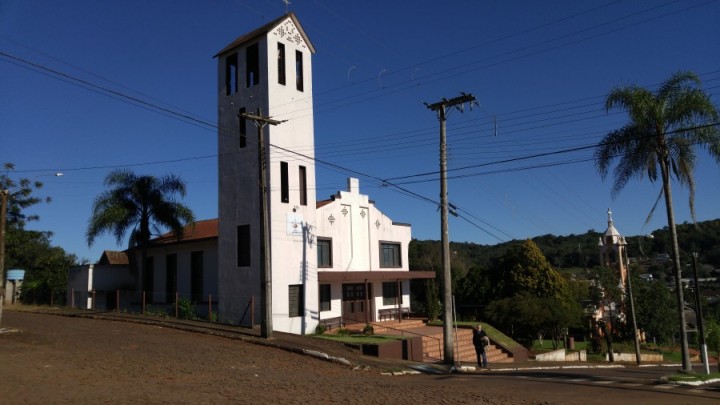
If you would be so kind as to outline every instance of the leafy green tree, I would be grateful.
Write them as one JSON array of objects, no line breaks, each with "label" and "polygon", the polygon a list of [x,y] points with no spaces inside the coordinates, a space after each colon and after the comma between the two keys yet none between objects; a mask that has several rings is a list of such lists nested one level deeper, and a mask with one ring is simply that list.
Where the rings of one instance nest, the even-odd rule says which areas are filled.
[{"label": "leafy green tree", "polygon": [[457,286],[454,290],[456,298],[456,308],[458,319],[470,321],[476,321],[481,319],[482,308],[490,301],[490,283],[487,274],[487,269],[476,267],[472,267],[464,278],[457,280]]},{"label": "leafy green tree", "polygon": [[490,272],[491,288],[493,288],[495,300],[489,304],[485,312],[487,318],[495,322],[497,326],[526,346],[530,347],[534,338],[540,334],[552,335],[555,347],[560,340],[562,330],[579,325],[582,310],[578,302],[574,301],[566,279],[552,267],[535,243],[531,239],[512,246],[493,263]]},{"label": "leafy green tree", "polygon": [[612,89],[605,102],[606,110],[619,108],[628,112],[631,121],[621,128],[607,134],[597,147],[595,154],[597,167],[602,177],[606,177],[611,164],[618,160],[614,173],[613,195],[617,194],[634,177],[642,179],[646,174],[651,182],[657,181],[659,170],[662,188],[651,213],[664,195],[668,225],[671,234],[675,281],[683,360],[683,370],[690,371],[691,367],[685,330],[684,307],[681,284],[681,267],[677,233],[674,216],[671,183],[673,177],[682,185],[688,185],[691,211],[694,219],[694,186],[693,171],[696,159],[695,146],[704,147],[720,163],[720,135],[714,126],[718,114],[708,95],[698,88],[699,77],[692,72],[680,72],[673,75],[654,92],[634,85]]},{"label": "leafy green tree", "polygon": [[43,187],[43,183],[39,181],[35,181],[25,178],[21,178],[18,180],[13,180],[7,173],[15,169],[14,163],[4,163],[3,166],[6,174],[0,175],[0,190],[8,190],[7,205],[7,228],[23,229],[28,222],[36,221],[40,218],[37,215],[27,214],[26,209],[31,207],[44,201],[47,203],[51,202],[51,198],[47,197],[44,199],[34,194]]},{"label": "leafy green tree", "polygon": [[579,304],[563,301],[553,297],[539,297],[527,294],[506,298],[492,302],[487,309],[487,318],[492,321],[494,326],[502,330],[526,347],[532,347],[534,340],[539,336],[546,335],[551,337],[555,350],[559,347],[564,335],[565,329],[578,326],[582,312]]},{"label": "leafy green tree", "polygon": [[159,234],[159,227],[169,228],[178,240],[182,238],[184,226],[195,221],[191,209],[176,200],[176,196],[184,197],[186,193],[185,183],[178,176],[168,175],[158,178],[148,175],[139,176],[127,170],[117,170],[108,174],[104,183],[109,189],[102,193],[95,199],[86,234],[88,245],[91,246],[99,235],[109,233],[114,235],[118,244],[121,244],[126,233],[130,230],[129,248],[139,247],[141,251],[141,260],[140,275],[147,259],[147,248],[154,229]]},{"label": "leafy green tree", "polygon": [[526,240],[521,243],[511,246],[506,253],[495,261],[490,272],[491,284],[494,291],[494,297],[500,299],[524,294],[533,295],[539,297],[550,297],[558,299],[568,299],[568,287],[565,278],[553,268],[535,243],[530,240]]},{"label": "leafy green tree", "polygon": [[708,349],[715,352],[716,358],[718,361],[718,372],[720,372],[720,323],[714,320],[711,320],[706,323],[705,327],[706,337],[706,342]]},{"label": "leafy green tree", "polygon": [[37,192],[43,187],[42,182],[22,178],[15,180],[8,173],[14,169],[14,164],[5,162],[4,167],[6,174],[0,175],[0,189],[8,191],[4,268],[9,269],[17,268],[25,270],[25,276],[21,290],[21,301],[42,304],[60,303],[64,301],[68,269],[77,264],[77,259],[74,255],[68,254],[61,248],[52,246],[50,240],[53,232],[43,231],[32,231],[24,229],[29,222],[40,220],[37,215],[28,214],[28,209],[43,202],[49,203],[51,199],[37,196]]}]

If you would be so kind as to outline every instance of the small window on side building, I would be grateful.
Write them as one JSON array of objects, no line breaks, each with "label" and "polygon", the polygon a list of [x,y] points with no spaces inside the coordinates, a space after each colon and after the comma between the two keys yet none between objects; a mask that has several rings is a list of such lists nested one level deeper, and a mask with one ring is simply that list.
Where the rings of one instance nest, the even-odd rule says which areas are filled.
[{"label": "small window on side building", "polygon": [[382,286],[383,296],[383,305],[387,306],[390,305],[402,304],[402,287],[401,283],[395,282],[383,282]]},{"label": "small window on side building", "polygon": [[331,284],[322,284],[319,286],[320,306],[320,311],[331,311]]},{"label": "small window on side building", "polygon": [[327,238],[319,238],[319,236],[316,240],[317,256],[318,268],[333,268],[332,257],[332,240]]},{"label": "small window on side building", "polygon": [[176,297],[175,297],[177,290],[177,254],[167,254],[166,257],[166,292],[165,303],[173,303]]},{"label": "small window on side building", "polygon": [[304,297],[303,292],[302,285],[289,285],[289,317],[298,317],[303,316],[304,310]]},{"label": "small window on side building", "polygon": [[191,297],[193,302],[197,303],[202,302],[204,297],[203,293],[204,285],[203,281],[204,275],[204,255],[203,251],[193,251],[191,254]]},{"label": "small window on side building", "polygon": [[384,242],[380,242],[380,267],[385,268],[397,268],[402,267],[400,249],[400,243]]}]

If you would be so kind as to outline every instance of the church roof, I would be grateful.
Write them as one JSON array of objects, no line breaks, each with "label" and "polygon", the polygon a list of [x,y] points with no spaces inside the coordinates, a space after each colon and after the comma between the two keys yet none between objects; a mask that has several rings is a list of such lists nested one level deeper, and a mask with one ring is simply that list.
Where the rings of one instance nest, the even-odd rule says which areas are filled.
[{"label": "church roof", "polygon": [[608,227],[605,233],[605,236],[620,236],[620,234],[614,226],[613,220],[612,217],[612,212],[609,208],[607,212],[608,218]]},{"label": "church roof", "polygon": [[[218,226],[219,222],[217,218],[214,219],[202,220],[186,226],[183,231],[183,235],[180,242],[183,242],[214,238],[218,238]],[[150,241],[151,245],[162,244],[167,244],[179,242],[173,233],[172,232],[168,232]]]},{"label": "church roof", "polygon": [[615,244],[620,244],[624,243],[624,239],[614,225],[612,217],[612,213],[609,208],[607,212],[608,216],[608,226],[604,234],[604,237],[600,238],[600,245]]},{"label": "church roof", "polygon": [[120,251],[116,251],[104,250],[97,264],[104,265],[127,265],[129,262],[126,252]]},{"label": "church roof", "polygon": [[296,27],[303,40],[312,53],[316,53],[314,47],[307,36],[294,13],[290,12],[272,21],[257,29],[243,35],[237,38],[232,42],[216,54],[214,57],[218,57],[233,49],[234,49],[261,36],[266,34],[278,26],[287,19],[290,18]]}]

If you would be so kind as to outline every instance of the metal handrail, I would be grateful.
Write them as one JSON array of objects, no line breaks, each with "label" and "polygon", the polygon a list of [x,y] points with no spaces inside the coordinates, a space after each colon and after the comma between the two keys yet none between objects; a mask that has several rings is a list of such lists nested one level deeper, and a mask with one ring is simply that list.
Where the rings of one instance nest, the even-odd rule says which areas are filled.
[{"label": "metal handrail", "polygon": [[426,335],[414,332],[409,331],[405,329],[400,329],[385,325],[372,322],[368,324],[400,332],[401,337],[406,333],[418,336],[423,337],[431,338],[436,340],[438,345],[439,351],[442,355],[442,344],[441,339],[434,336]]}]

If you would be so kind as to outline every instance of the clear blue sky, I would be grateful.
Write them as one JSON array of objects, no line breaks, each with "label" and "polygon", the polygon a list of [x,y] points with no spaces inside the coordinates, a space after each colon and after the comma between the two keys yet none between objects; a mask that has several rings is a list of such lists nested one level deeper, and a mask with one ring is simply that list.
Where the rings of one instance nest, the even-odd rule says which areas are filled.
[{"label": "clear blue sky", "polygon": [[[592,160],[593,150],[561,151],[595,144],[609,131],[627,122],[624,113],[605,114],[602,101],[612,87],[632,83],[652,88],[678,70],[696,71],[717,105],[720,97],[720,2],[701,0],[673,1],[361,1],[293,0],[288,9],[295,12],[317,50],[313,60],[316,158],[343,168],[318,164],[316,193],[320,200],[345,187],[347,176],[359,177],[361,188],[393,221],[411,223],[415,239],[441,239],[437,204],[380,184],[384,178],[434,202],[440,201],[438,180],[438,168],[438,116],[423,105],[471,92],[481,106],[449,113],[449,199],[466,219],[450,217],[450,240],[489,244],[547,234],[564,235],[606,229],[606,210],[611,207],[617,228],[625,235],[641,235],[667,225],[662,204],[648,226],[643,223],[660,190],[658,184],[634,180],[613,200],[611,196],[612,178],[600,179]],[[200,219],[217,217],[217,130],[194,120],[216,124],[216,52],[236,38],[286,13],[281,0],[145,1],[108,1],[0,0],[0,63],[0,162],[14,162],[17,170],[10,175],[45,181],[43,194],[53,198],[53,203],[33,209],[42,219],[31,227],[54,232],[53,243],[93,263],[104,249],[125,249],[109,237],[99,239],[90,250],[84,241],[93,198],[104,190],[103,179],[112,168],[127,167],[139,174],[178,174],[188,183],[186,202]],[[698,220],[720,218],[720,168],[702,151],[696,168]],[[686,191],[675,186],[677,222],[690,221]],[[498,161],[552,152],[561,153],[504,163]],[[190,117],[184,119],[150,106],[156,106]]]}]

